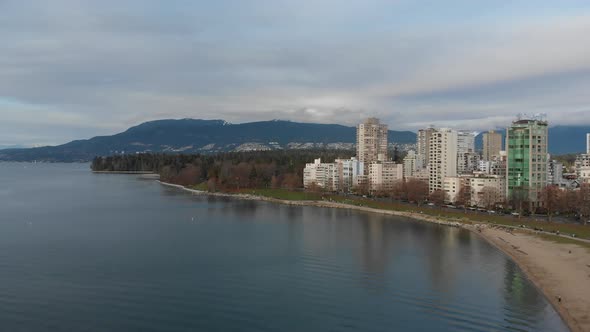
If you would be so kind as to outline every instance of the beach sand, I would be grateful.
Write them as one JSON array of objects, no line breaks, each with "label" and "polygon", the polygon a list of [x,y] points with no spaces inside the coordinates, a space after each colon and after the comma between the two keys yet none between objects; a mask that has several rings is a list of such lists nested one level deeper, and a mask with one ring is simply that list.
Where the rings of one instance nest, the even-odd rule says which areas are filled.
[{"label": "beach sand", "polygon": [[572,331],[590,331],[590,250],[580,245],[559,243],[546,240],[532,234],[519,231],[509,232],[500,228],[483,226],[481,232],[476,232],[507,254],[517,263],[530,279],[545,295]]}]

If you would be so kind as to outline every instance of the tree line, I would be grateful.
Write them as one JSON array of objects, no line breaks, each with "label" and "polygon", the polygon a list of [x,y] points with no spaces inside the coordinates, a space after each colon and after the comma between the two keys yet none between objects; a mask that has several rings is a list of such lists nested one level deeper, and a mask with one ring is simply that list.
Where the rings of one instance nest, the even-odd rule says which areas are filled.
[{"label": "tree line", "polygon": [[162,181],[187,186],[201,185],[212,191],[224,190],[228,191],[249,188],[281,188],[294,189],[302,187],[303,179],[303,170],[306,164],[317,158],[321,158],[323,162],[332,162],[338,158],[350,158],[355,151],[335,150],[275,150],[273,151],[233,152],[214,154],[175,155],[169,154],[154,154],[150,153],[140,154],[119,155],[94,158],[91,165],[92,171],[130,171],[153,172],[159,174]]}]

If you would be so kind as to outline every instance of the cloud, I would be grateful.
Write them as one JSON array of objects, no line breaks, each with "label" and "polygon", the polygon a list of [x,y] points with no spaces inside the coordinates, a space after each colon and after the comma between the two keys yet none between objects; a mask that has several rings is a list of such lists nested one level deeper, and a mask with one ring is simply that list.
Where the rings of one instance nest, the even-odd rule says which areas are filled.
[{"label": "cloud", "polygon": [[161,1],[89,1],[57,0],[46,3],[7,0],[0,2],[0,37],[3,41],[3,51],[0,57],[0,100],[19,101],[15,103],[0,102],[0,144],[35,144],[41,142],[55,143],[102,134],[112,134],[143,121],[165,118],[221,118],[235,123],[276,118],[314,122],[352,124],[367,116],[380,116],[393,128],[414,130],[428,124],[482,130],[492,127],[505,127],[517,112],[546,112],[554,124],[576,123],[589,125],[590,47],[583,37],[590,34],[590,5],[584,2],[527,1],[507,4],[503,7],[467,1],[425,3],[377,0],[353,2],[325,1],[180,1],[172,3]]}]

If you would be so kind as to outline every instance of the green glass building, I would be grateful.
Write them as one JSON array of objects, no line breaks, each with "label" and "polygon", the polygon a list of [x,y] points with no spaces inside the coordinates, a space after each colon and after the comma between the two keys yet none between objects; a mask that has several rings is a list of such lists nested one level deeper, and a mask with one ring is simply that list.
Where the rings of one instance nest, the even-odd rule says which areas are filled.
[{"label": "green glass building", "polygon": [[530,211],[534,211],[538,207],[543,206],[541,193],[547,185],[548,136],[548,125],[547,121],[536,119],[520,119],[513,122],[507,131],[506,141],[507,155],[507,198],[510,200],[521,200],[528,203],[528,207]]}]

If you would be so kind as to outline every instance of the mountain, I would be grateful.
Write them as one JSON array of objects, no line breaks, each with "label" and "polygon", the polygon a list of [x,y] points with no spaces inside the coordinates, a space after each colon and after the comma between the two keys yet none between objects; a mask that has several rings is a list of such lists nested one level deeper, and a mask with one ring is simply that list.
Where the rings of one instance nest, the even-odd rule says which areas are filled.
[{"label": "mountain", "polygon": [[[96,137],[86,140],[78,140],[62,145],[23,149],[14,149],[0,150],[0,160],[9,161],[87,161],[98,155],[102,156],[123,153],[150,152],[189,153],[197,153],[252,150],[320,147],[327,148],[352,148],[356,138],[356,128],[332,124],[299,123],[279,120],[234,124],[218,120],[180,119],[182,120],[160,120],[143,123],[117,135]],[[389,131],[389,141],[402,144],[415,143],[417,134],[409,131]]]},{"label": "mountain", "polygon": [[[557,126],[549,128],[549,152],[553,155],[560,155],[572,153],[582,153],[586,151],[586,133],[590,133],[590,126]],[[475,142],[477,150],[483,150],[483,133],[480,133],[476,138]],[[505,130],[496,130],[501,133],[503,137],[503,142],[505,142]]]}]

